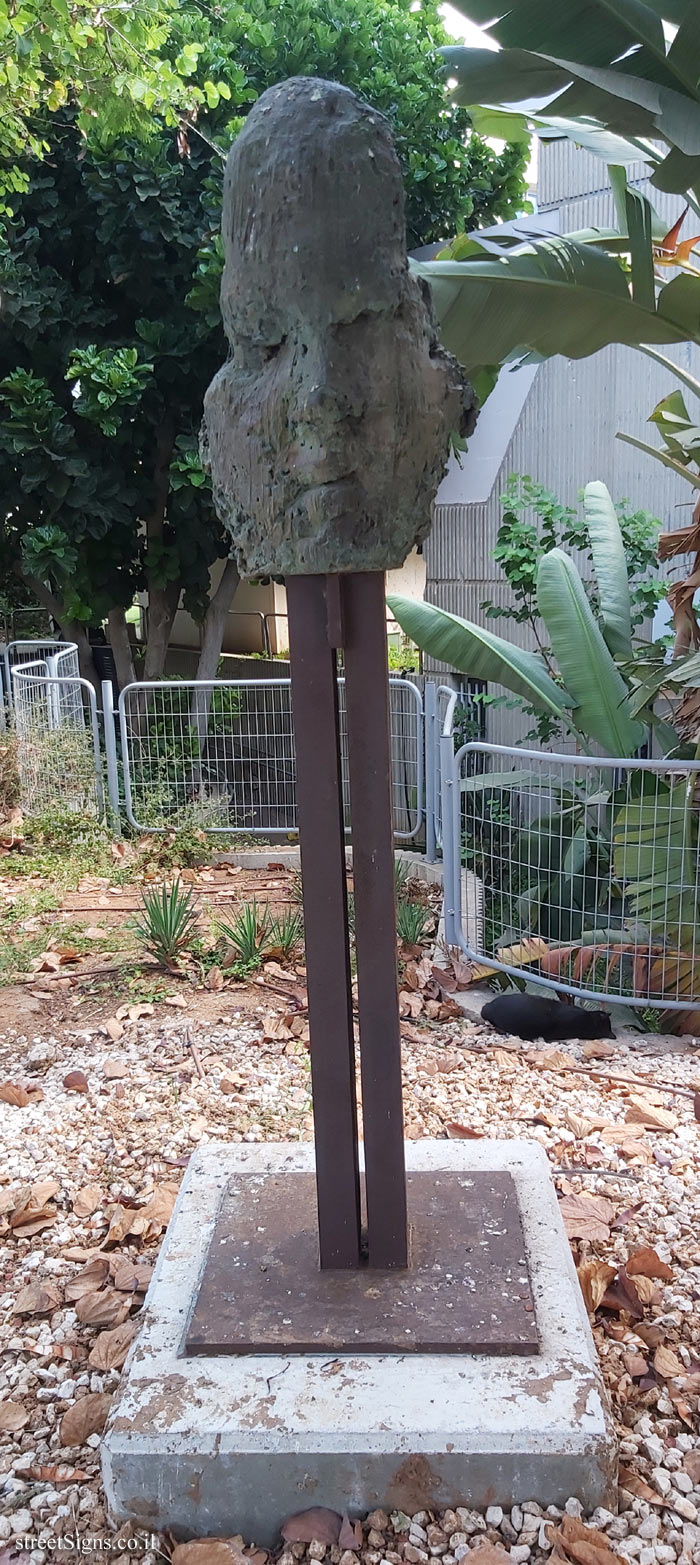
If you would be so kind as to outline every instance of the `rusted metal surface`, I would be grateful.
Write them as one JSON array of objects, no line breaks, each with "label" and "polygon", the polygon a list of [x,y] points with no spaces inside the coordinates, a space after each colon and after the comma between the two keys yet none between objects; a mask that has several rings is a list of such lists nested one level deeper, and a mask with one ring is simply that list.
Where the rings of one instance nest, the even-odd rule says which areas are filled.
[{"label": "rusted metal surface", "polygon": [[296,743],[297,793],[305,926],[320,1254],[322,1267],[357,1267],[360,1259],[360,1197],[355,1069],[338,708],[336,654],[329,641],[329,608],[323,575],[287,579],[293,714]]},{"label": "rusted metal surface", "polygon": [[345,639],[344,654],[353,862],[361,1072],[363,1108],[369,1262],[372,1267],[406,1267],[407,1261],[406,1193],[402,1096],[391,781],[391,762],[384,574],[366,572],[347,575],[342,582]]},{"label": "rusted metal surface", "polygon": [[525,1354],[538,1352],[537,1328],[515,1186],[509,1172],[411,1173],[407,1179],[410,1245],[409,1270],[319,1270],[314,1178],[306,1174],[233,1175],[223,1198],[184,1347],[186,1355],[297,1352],[451,1352]]}]

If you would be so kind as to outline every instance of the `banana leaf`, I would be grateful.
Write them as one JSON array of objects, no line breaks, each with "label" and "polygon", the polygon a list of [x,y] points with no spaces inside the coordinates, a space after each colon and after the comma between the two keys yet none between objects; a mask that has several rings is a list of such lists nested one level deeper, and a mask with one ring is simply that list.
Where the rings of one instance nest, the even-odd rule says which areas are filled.
[{"label": "banana leaf", "polygon": [[594,481],[585,485],[584,492],[584,513],[598,589],[603,636],[611,654],[632,658],[632,639],[629,582],[623,541],[616,511],[606,486],[602,482]]},{"label": "banana leaf", "polygon": [[676,343],[700,339],[700,278],[681,275],[660,289],[655,308],[645,307],[631,298],[627,277],[618,261],[594,245],[580,244],[564,235],[533,236],[514,244],[512,235],[500,237],[498,254],[492,253],[496,241],[491,232],[487,245],[470,235],[469,252],[464,259],[410,260],[411,269],[430,284],[441,340],[471,375],[488,366],[528,352],[544,359],[559,353],[574,359],[587,356],[612,343]]},{"label": "banana leaf", "polygon": [[696,817],[688,807],[686,781],[681,781],[670,787],[659,778],[654,789],[628,801],[616,814],[613,827],[613,864],[616,875],[625,883],[625,913],[645,925],[652,935],[658,935],[678,950],[695,941],[698,912],[698,826]]},{"label": "banana leaf", "polygon": [[609,652],[591,608],[578,572],[568,556],[561,549],[554,549],[542,557],[538,568],[537,597],[538,609],[546,624],[557,660],[568,689],[576,702],[573,718],[580,732],[600,745],[608,756],[626,757],[634,755],[645,740],[644,727],[629,715],[626,705],[627,690],[624,681]]},{"label": "banana leaf", "polygon": [[475,678],[500,684],[542,711],[565,720],[573,699],[551,679],[537,656],[512,644],[483,628],[424,602],[391,596],[387,600],[391,612],[403,630],[414,643],[434,658]]},{"label": "banana leaf", "polygon": [[700,490],[700,476],[686,468],[680,461],[673,457],[666,451],[660,449],[634,436],[617,431],[616,438],[634,447],[643,451],[682,477],[694,487]]}]

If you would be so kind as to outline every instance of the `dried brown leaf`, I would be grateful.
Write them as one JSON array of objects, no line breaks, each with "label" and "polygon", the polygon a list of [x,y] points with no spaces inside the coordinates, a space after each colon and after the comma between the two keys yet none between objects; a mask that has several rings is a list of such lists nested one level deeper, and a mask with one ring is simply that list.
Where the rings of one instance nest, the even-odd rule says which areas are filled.
[{"label": "dried brown leaf", "polygon": [[76,1302],[75,1306],[77,1318],[85,1325],[111,1328],[122,1324],[128,1315],[131,1307],[131,1298],[112,1288],[107,1288],[98,1292],[93,1291],[83,1294]]},{"label": "dried brown leaf", "polygon": [[509,1560],[510,1556],[506,1550],[486,1540],[485,1540],[477,1545],[468,1557],[471,1565],[472,1558],[480,1565],[504,1565],[504,1561]]},{"label": "dried brown leaf", "polygon": [[60,1289],[55,1284],[32,1281],[21,1289],[12,1308],[12,1314],[27,1316],[49,1314],[59,1307],[62,1298]]},{"label": "dried brown leaf", "polygon": [[96,1185],[87,1185],[77,1192],[73,1202],[73,1211],[76,1217],[82,1219],[91,1216],[101,1204],[103,1199],[103,1192]]},{"label": "dried brown leaf", "polygon": [[60,1445],[68,1447],[79,1446],[93,1434],[102,1434],[108,1417],[112,1398],[110,1393],[90,1393],[70,1407],[61,1420],[59,1432]]},{"label": "dried brown leaf", "polygon": [[637,1498],[645,1500],[649,1504],[660,1508],[664,1506],[665,1502],[659,1494],[655,1491],[640,1477],[629,1468],[621,1464],[618,1473],[618,1486]]},{"label": "dried brown leaf", "polygon": [[607,1058],[617,1053],[615,1044],[602,1040],[591,1040],[582,1044],[581,1049],[582,1057],[586,1060]]},{"label": "dried brown leaf", "polygon": [[206,987],[213,992],[220,992],[224,987],[224,976],[221,968],[217,965],[213,965],[209,970],[206,981]]},{"label": "dried brown leaf", "polygon": [[559,1207],[568,1238],[582,1238],[594,1241],[603,1241],[609,1238],[610,1224],[615,1214],[615,1208],[603,1196],[568,1194],[563,1196],[559,1203]]},{"label": "dried brown leaf", "polygon": [[361,1549],[363,1544],[363,1532],[361,1522],[351,1523],[346,1513],[344,1513],[342,1519],[338,1540],[338,1547],[343,1550],[349,1550],[353,1551]]},{"label": "dried brown leaf", "polygon": [[127,1011],[128,1019],[132,1022],[136,1022],[143,1018],[154,1015],[155,1009],[154,1005],[148,1001],[134,1004],[128,1006]]},{"label": "dried brown leaf", "polygon": [[[116,1058],[114,1059],[106,1059],[103,1066],[103,1074],[106,1080],[121,1080],[127,1077],[129,1073],[129,1068],[125,1061]],[[120,1031],[117,1035],[111,1034],[116,1039],[120,1037],[124,1030],[118,1022],[114,1024],[120,1027]]]},{"label": "dried brown leaf", "polygon": [[17,1433],[24,1429],[29,1421],[30,1415],[29,1411],[24,1405],[10,1401],[0,1403],[0,1433]]},{"label": "dried brown leaf", "polygon": [[109,1275],[109,1264],[106,1257],[100,1256],[90,1261],[83,1269],[65,1284],[65,1299],[74,1302],[88,1294],[98,1292],[105,1284]]},{"label": "dried brown leaf", "polygon": [[170,1565],[244,1565],[244,1557],[236,1544],[226,1539],[204,1538],[175,1545]]},{"label": "dried brown leaf", "polygon": [[63,1079],[63,1085],[66,1090],[84,1094],[88,1094],[88,1083],[84,1073],[79,1070],[75,1070],[68,1073]]},{"label": "dried brown leaf", "polygon": [[110,1264],[113,1286],[120,1291],[132,1293],[146,1291],[151,1281],[153,1269],[147,1261],[141,1261],[134,1264],[129,1257],[116,1255],[110,1258]]},{"label": "dried brown leaf", "polygon": [[649,1245],[636,1251],[630,1256],[625,1264],[626,1273],[630,1276],[644,1276],[648,1278],[656,1278],[664,1280],[672,1280],[673,1276],[672,1268],[659,1257],[655,1249]]},{"label": "dried brown leaf", "polygon": [[615,1275],[615,1267],[601,1260],[595,1259],[581,1263],[577,1269],[577,1276],[588,1314],[592,1317],[602,1301],[608,1287]]},{"label": "dried brown leaf", "polygon": [[634,1094],[630,1097],[628,1109],[626,1115],[626,1121],[631,1124],[640,1124],[647,1128],[669,1131],[676,1129],[679,1123],[678,1116],[670,1110],[654,1105],[649,1098]]},{"label": "dried brown leaf", "polygon": [[13,1083],[8,1081],[0,1084],[0,1100],[17,1107],[26,1107],[32,1100],[33,1095],[25,1087],[18,1083]]},{"label": "dried brown leaf", "polygon": [[285,1541],[292,1543],[306,1543],[314,1541],[332,1546],[338,1542],[342,1520],[341,1514],[326,1507],[312,1507],[288,1517],[282,1525],[280,1531]]},{"label": "dried brown leaf", "polygon": [[41,1482],[58,1483],[78,1483],[87,1481],[90,1476],[86,1471],[66,1464],[51,1464],[44,1466],[31,1466],[22,1470],[28,1478]]},{"label": "dried brown leaf", "polygon": [[[657,1302],[659,1291],[653,1279],[641,1274],[635,1276],[631,1281],[642,1304],[647,1305]],[[623,1269],[628,1276],[627,1266]]]},{"label": "dried brown leaf", "polygon": [[666,1346],[660,1345],[656,1350],[653,1362],[656,1373],[663,1378],[673,1379],[683,1377],[685,1373],[685,1368],[676,1353]]},{"label": "dried brown leaf", "polygon": [[104,1371],[121,1368],[125,1361],[132,1341],[138,1329],[137,1322],[125,1319],[122,1324],[110,1330],[104,1331],[98,1336],[88,1357],[88,1363],[97,1370]]},{"label": "dried brown leaf", "polygon": [[447,1136],[451,1139],[483,1139],[484,1132],[479,1131],[455,1121],[450,1121],[445,1124],[445,1129]]}]

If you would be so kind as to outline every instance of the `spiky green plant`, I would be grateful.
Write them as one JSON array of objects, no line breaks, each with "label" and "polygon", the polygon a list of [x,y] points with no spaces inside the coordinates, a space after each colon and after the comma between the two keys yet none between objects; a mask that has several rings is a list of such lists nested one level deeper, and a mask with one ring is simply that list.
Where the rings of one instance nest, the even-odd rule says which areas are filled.
[{"label": "spiky green plant", "polygon": [[269,944],[271,948],[280,950],[288,958],[302,944],[304,936],[304,923],[301,911],[294,909],[288,909],[278,917],[271,919],[269,934]]},{"label": "spiky green plant", "polygon": [[198,917],[198,913],[191,889],[182,886],[178,877],[169,889],[166,884],[142,890],[141,916],[133,921],[131,926],[147,949],[161,964],[172,966],[192,942]]},{"label": "spiky green plant", "polygon": [[410,875],[410,865],[397,857],[394,858],[394,875],[395,891],[397,899],[401,899],[405,896]]},{"label": "spiky green plant", "polygon": [[235,965],[251,972],[261,965],[266,951],[271,943],[272,922],[268,905],[260,906],[254,898],[250,903],[245,903],[230,923],[220,921],[218,927],[220,934],[227,939],[235,954],[236,960]]},{"label": "spiky green plant", "polygon": [[397,905],[397,932],[400,940],[405,944],[418,945],[426,936],[430,920],[430,916],[423,904],[414,901],[402,900]]}]

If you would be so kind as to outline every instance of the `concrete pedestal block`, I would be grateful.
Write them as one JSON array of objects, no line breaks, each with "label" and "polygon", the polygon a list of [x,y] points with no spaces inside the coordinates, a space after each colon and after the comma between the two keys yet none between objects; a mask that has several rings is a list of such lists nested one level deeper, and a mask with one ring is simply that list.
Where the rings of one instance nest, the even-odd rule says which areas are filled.
[{"label": "concrete pedestal block", "polygon": [[195,1153],[187,1170],[146,1301],[140,1335],[132,1348],[103,1443],[103,1473],[111,1512],[116,1519],[131,1517],[151,1529],[170,1527],[177,1537],[242,1534],[263,1546],[273,1545],[285,1516],[315,1504],[358,1515],[379,1505],[408,1511],[468,1504],[479,1508],[531,1499],[559,1505],[575,1494],[587,1509],[616,1503],[616,1449],[593,1342],[544,1152],[536,1143],[520,1141],[425,1141],[407,1144],[408,1170],[433,1172],[508,1171],[516,1183],[540,1342],[539,1352],[527,1356],[460,1353],[354,1354],[253,1354],[184,1358],[182,1347],[223,1191],[234,1173],[308,1172],[314,1167],[311,1145],[208,1145]]}]

